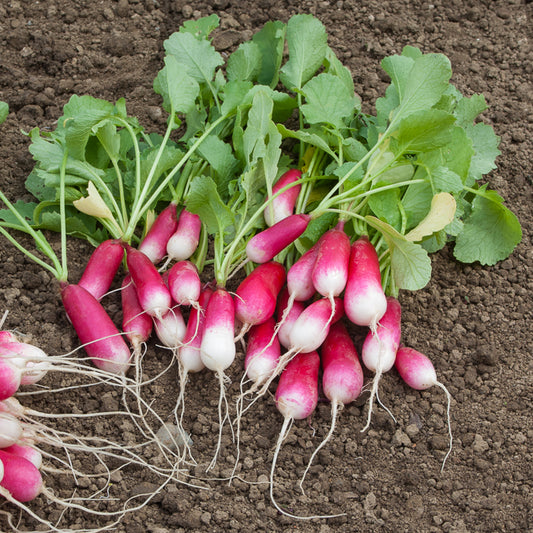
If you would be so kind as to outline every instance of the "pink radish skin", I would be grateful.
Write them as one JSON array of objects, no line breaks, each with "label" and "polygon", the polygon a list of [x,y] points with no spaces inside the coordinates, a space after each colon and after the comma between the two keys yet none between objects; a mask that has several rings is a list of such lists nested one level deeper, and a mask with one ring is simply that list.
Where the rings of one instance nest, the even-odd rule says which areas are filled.
[{"label": "pink radish skin", "polygon": [[138,247],[138,250],[142,252],[155,264],[159,263],[163,259],[167,253],[167,245],[169,240],[176,230],[178,225],[176,203],[172,201],[157,217],[148,231],[146,235]]},{"label": "pink radish skin", "polygon": [[325,396],[331,401],[345,406],[358,398],[361,393],[364,379],[363,372],[355,346],[344,324],[340,321],[332,325],[321,350],[321,356],[323,371],[322,383]]},{"label": "pink radish skin", "polygon": [[348,267],[351,249],[349,238],[342,229],[344,223],[339,223],[338,227],[327,231],[318,241],[318,251],[312,272],[312,278],[313,284],[317,292],[325,297],[331,298],[340,295],[345,288],[348,276]]},{"label": "pink radish skin", "polygon": [[[293,186],[277,196],[272,201],[264,210],[264,219],[269,227],[289,216],[293,214],[296,202],[302,186],[298,184]],[[282,189],[292,183],[300,179],[302,174],[300,170],[296,169],[290,169],[281,176],[272,188],[272,193],[275,194]]]},{"label": "pink radish skin", "polygon": [[22,457],[29,461],[38,469],[40,469],[42,465],[42,455],[40,451],[30,446],[24,445],[14,444],[3,449],[3,451],[17,456]]},{"label": "pink radish skin", "polygon": [[0,356],[7,359],[22,371],[20,385],[26,385],[35,384],[43,378],[51,367],[47,359],[47,354],[39,348],[30,344],[22,342],[0,342]]},{"label": "pink radish skin", "polygon": [[248,326],[261,324],[274,315],[278,296],[285,282],[286,275],[284,267],[280,263],[272,261],[260,265],[253,270],[241,283],[236,291],[235,308],[235,316],[243,325]]},{"label": "pink radish skin", "polygon": [[201,221],[198,215],[191,213],[184,208],[180,214],[178,221],[177,229],[167,242],[167,252],[169,260],[180,261],[189,259],[197,249],[199,241],[201,228]]},{"label": "pink radish skin", "polygon": [[451,430],[450,415],[451,396],[448,390],[437,378],[436,372],[433,364],[427,356],[412,348],[402,346],[398,350],[396,354],[395,366],[401,377],[407,385],[416,390],[425,390],[437,385],[445,392],[447,399],[447,419],[449,438],[449,448],[443,460],[441,471],[444,469],[444,465],[452,450],[453,439]]},{"label": "pink radish skin", "polygon": [[322,384],[324,393],[331,403],[331,410],[332,422],[329,432],[313,453],[301,479],[300,486],[303,491],[303,483],[306,475],[314,459],[318,453],[331,438],[335,429],[338,410],[357,399],[361,393],[364,380],[363,372],[355,346],[344,324],[340,321],[331,326],[330,330],[322,346],[321,359],[323,369]]},{"label": "pink radish skin", "polygon": [[270,261],[279,253],[297,239],[306,229],[311,217],[305,214],[296,214],[285,218],[279,222],[257,234],[249,240],[246,246],[246,255],[250,261],[260,264]]},{"label": "pink radish skin", "polygon": [[43,483],[41,475],[39,471],[31,462],[24,458],[7,452],[0,449],[0,459],[4,468],[4,474],[0,486],[4,489],[17,501],[23,503],[30,501],[37,497],[41,492],[43,488]]},{"label": "pink radish skin", "polygon": [[182,314],[178,305],[169,310],[166,314],[159,318],[154,317],[154,327],[159,340],[166,346],[172,348],[176,348],[181,345],[186,331],[186,325]]},{"label": "pink radish skin", "polygon": [[171,295],[155,266],[145,254],[125,244],[127,263],[128,269],[136,289],[138,299],[142,309],[151,316],[160,318],[171,308]]},{"label": "pink radish skin", "polygon": [[135,287],[130,275],[126,274],[122,283],[121,298],[123,315],[122,328],[131,344],[136,350],[143,342],[147,342],[151,335],[153,327],[153,322],[151,317],[145,313],[140,305]]},{"label": "pink radish skin", "polygon": [[216,372],[222,372],[228,368],[234,361],[236,351],[234,342],[235,308],[234,302],[232,296],[224,289],[219,288],[211,295],[206,312],[204,331],[201,346],[201,355],[202,361],[207,368]]},{"label": "pink radish skin", "polygon": [[172,266],[168,272],[167,283],[170,293],[174,301],[179,305],[183,305],[190,306],[197,302],[200,296],[201,290],[201,282],[197,268],[191,261],[179,261]]},{"label": "pink radish skin", "polygon": [[84,288],[99,300],[108,292],[124,257],[124,249],[119,239],[111,239],[103,242],[94,250],[86,266],[78,285]]},{"label": "pink radish skin", "polygon": [[[386,297],[387,308],[379,323],[374,331],[370,330],[367,335],[362,348],[362,360],[365,367],[375,373],[370,394],[368,415],[367,422],[362,431],[365,431],[369,427],[372,413],[374,396],[379,401],[378,388],[379,382],[383,373],[387,372],[393,367],[400,342],[401,334],[401,306],[397,299],[390,297]],[[383,406],[389,413],[395,419],[385,406]]]},{"label": "pink radish skin", "polygon": [[374,330],[386,310],[387,305],[386,298],[381,285],[381,277],[378,258],[375,249],[365,235],[352,244],[349,262],[348,277],[344,297],[346,316],[354,323],[361,326],[367,326]]},{"label": "pink radish skin", "polygon": [[0,412],[0,450],[19,442],[23,434],[23,428],[18,418],[7,412]]},{"label": "pink radish skin", "polygon": [[0,342],[19,342],[18,336],[17,338],[16,335],[11,332],[6,330],[2,330],[1,332],[0,330]]},{"label": "pink radish skin", "polygon": [[293,301],[291,308],[286,312],[289,302],[289,297],[288,290],[284,289],[281,293],[279,298],[278,317],[278,322],[279,326],[277,334],[280,343],[284,348],[289,349],[290,345],[290,333],[294,323],[300,315],[305,310],[305,303],[298,301]]},{"label": "pink radish skin", "polygon": [[311,416],[316,407],[318,399],[318,379],[320,364],[320,359],[316,350],[308,353],[298,353],[287,365],[279,380],[275,396],[276,407],[284,418],[283,424],[278,437],[271,466],[270,477],[270,498],[273,504],[279,512],[292,518],[303,519],[330,518],[334,515],[314,516],[299,516],[291,514],[281,508],[277,503],[274,497],[274,474],[278,455],[289,428],[293,420],[301,420]]},{"label": "pink radish skin", "polygon": [[7,359],[0,359],[0,402],[16,394],[21,384],[22,371],[14,364]]},{"label": "pink radish skin", "polygon": [[289,294],[294,301],[305,301],[310,299],[317,292],[313,283],[312,274],[315,262],[318,255],[318,246],[314,245],[297,260],[289,269],[287,273],[287,286]]},{"label": "pink radish skin", "polygon": [[90,293],[80,286],[64,284],[61,290],[61,297],[66,313],[87,353],[96,367],[108,372],[124,376],[129,367],[131,355],[129,348],[113,322],[100,303]]},{"label": "pink radish skin", "polygon": [[306,307],[295,322],[289,335],[290,349],[295,352],[310,352],[318,349],[324,341],[329,331],[330,324],[339,319],[343,313],[343,301],[339,298],[334,298],[335,308],[332,310],[332,304],[328,298],[321,298]]},{"label": "pink radish skin", "polygon": [[280,342],[274,334],[276,324],[274,318],[271,317],[264,322],[251,328],[248,334],[248,339],[244,364],[246,375],[255,383],[261,383],[270,376],[276,367],[280,356]]},{"label": "pink radish skin", "polygon": [[185,372],[198,372],[206,368],[201,358],[200,351],[201,343],[205,326],[205,313],[213,290],[209,288],[205,288],[201,293],[198,301],[199,307],[191,310],[187,324],[186,331],[182,346],[179,348],[178,355],[182,366]]}]

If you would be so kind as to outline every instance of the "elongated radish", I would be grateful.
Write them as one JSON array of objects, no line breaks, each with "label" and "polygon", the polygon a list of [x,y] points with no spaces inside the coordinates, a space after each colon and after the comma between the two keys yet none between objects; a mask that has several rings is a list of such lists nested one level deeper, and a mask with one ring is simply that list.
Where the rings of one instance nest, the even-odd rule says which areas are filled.
[{"label": "elongated radish", "polygon": [[50,363],[47,359],[47,354],[39,348],[31,344],[17,341],[18,342],[0,342],[0,358],[4,358],[22,370],[20,385],[26,385],[35,384],[43,378],[51,367]]},{"label": "elongated radish", "polygon": [[295,214],[285,218],[272,226],[258,233],[249,240],[246,246],[246,255],[250,261],[260,264],[270,261],[279,253],[298,238],[306,229],[311,217],[305,214]]},{"label": "elongated radish", "polygon": [[140,305],[145,312],[154,317],[161,317],[171,308],[171,295],[155,266],[145,254],[126,244],[124,244],[126,251],[127,266],[136,289]]},{"label": "elongated radish", "polygon": [[[219,382],[220,392],[218,405],[219,423],[219,434],[216,449],[212,460],[207,470],[214,468],[221,444],[223,424],[228,417],[228,406],[225,391],[225,370],[234,362],[236,351],[234,340],[235,316],[235,306],[232,296],[224,288],[218,288],[211,296],[207,306],[204,329],[201,345],[201,360],[206,367],[216,373]],[[222,413],[222,406],[224,402],[226,410],[224,417]]]},{"label": "elongated radish", "polygon": [[29,461],[38,469],[40,469],[42,465],[42,453],[37,449],[31,446],[18,444],[14,444],[3,449],[3,451],[22,457]]},{"label": "elongated radish", "polygon": [[[289,216],[293,214],[296,202],[302,186],[298,184],[291,187],[274,198],[269,205],[266,206],[264,212],[264,219],[269,227]],[[275,194],[282,189],[290,184],[295,182],[300,179],[302,174],[300,170],[296,169],[290,169],[281,176],[272,188],[272,193]]]},{"label": "elongated radish", "polygon": [[100,303],[87,291],[82,287],[72,284],[62,284],[61,298],[68,317],[93,364],[102,370],[116,374],[124,375],[129,367],[131,355],[129,348],[113,322]]},{"label": "elongated radish", "polygon": [[276,407],[284,418],[283,424],[278,437],[271,466],[270,477],[270,498],[273,504],[280,513],[290,517],[300,519],[329,518],[331,515],[321,516],[300,516],[294,515],[284,510],[279,506],[274,497],[274,474],[278,455],[282,444],[291,425],[294,420],[301,420],[311,416],[316,407],[318,399],[318,379],[320,364],[320,359],[316,350],[308,353],[298,353],[287,365],[279,380],[275,396]]},{"label": "elongated radish", "polygon": [[322,386],[325,396],[330,400],[332,421],[329,432],[313,453],[300,482],[301,489],[305,478],[305,477],[313,461],[317,454],[331,438],[335,429],[338,410],[357,399],[361,393],[364,379],[363,372],[355,346],[345,326],[341,320],[330,326],[330,330],[322,346],[321,353],[321,359],[323,371],[322,380]]},{"label": "elongated radish", "polygon": [[146,314],[140,305],[135,287],[129,273],[123,278],[121,293],[121,298],[123,317],[122,324],[122,328],[135,351],[138,350],[140,345],[149,339],[153,328],[153,319],[147,314]]},{"label": "elongated radish", "polygon": [[78,283],[89,292],[99,301],[109,290],[124,257],[124,249],[119,239],[111,239],[103,242],[94,250]]},{"label": "elongated radish", "polygon": [[168,260],[180,261],[188,259],[192,256],[198,246],[202,224],[199,216],[188,211],[182,208],[178,221],[177,229],[168,241],[167,248]]},{"label": "elongated radish", "polygon": [[172,348],[178,348],[181,344],[185,335],[186,329],[186,325],[179,306],[175,306],[170,309],[160,318],[154,316],[154,327],[159,340],[166,346]]},{"label": "elongated radish", "polygon": [[[400,342],[401,334],[401,307],[399,301],[391,296],[386,298],[387,308],[379,323],[374,331],[370,330],[363,344],[362,351],[362,360],[365,367],[375,373],[372,385],[369,403],[369,408],[367,422],[362,431],[365,431],[369,427],[372,413],[373,401],[375,396],[380,403],[378,389],[379,382],[383,373],[387,372],[393,367]],[[394,418],[387,408],[383,406],[389,413]]]},{"label": "elongated radish", "polygon": [[261,383],[269,377],[276,367],[280,356],[280,346],[279,341],[276,336],[272,341],[275,329],[275,321],[272,316],[264,322],[251,328],[248,334],[245,359],[244,364],[246,376],[254,382]]},{"label": "elongated radish", "polygon": [[294,323],[300,315],[305,310],[305,303],[294,300],[290,308],[288,308],[289,302],[289,294],[287,288],[282,290],[278,299],[278,307],[277,316],[278,320],[277,329],[277,336],[281,345],[288,350],[290,346],[290,333]]},{"label": "elongated radish", "polygon": [[21,384],[22,372],[20,368],[7,359],[0,359],[0,401],[4,400],[16,394]]},{"label": "elongated radish", "polygon": [[286,276],[284,267],[279,263],[274,261],[270,261],[259,265],[243,280],[236,290],[235,307],[235,316],[242,323],[245,331],[251,326],[260,324],[264,322],[274,315],[278,296],[285,282]]},{"label": "elongated radish", "polygon": [[0,449],[0,460],[3,465],[4,474],[0,483],[0,487],[7,491],[15,500],[22,503],[30,501],[37,497],[43,489],[43,483],[41,474],[34,464],[25,458],[5,451]]},{"label": "elongated radish", "polygon": [[387,303],[381,284],[381,277],[378,258],[375,249],[366,236],[362,236],[352,244],[349,262],[348,278],[344,296],[344,304],[347,317],[355,324],[375,329],[378,322],[386,311]]},{"label": "elongated radish", "polygon": [[448,390],[437,378],[436,372],[433,364],[427,356],[412,348],[401,346],[396,353],[395,365],[398,372],[407,385],[417,390],[425,390],[435,385],[441,388],[445,392],[447,399],[447,421],[449,436],[449,448],[443,460],[441,471],[444,469],[444,465],[452,450],[453,437],[451,429],[450,414],[451,396]]},{"label": "elongated radish", "polygon": [[174,301],[179,305],[191,306],[197,304],[201,291],[201,282],[197,267],[192,262],[184,260],[176,263],[168,270],[167,284],[171,295]]},{"label": "elongated radish", "polygon": [[159,213],[155,220],[142,241],[138,246],[138,250],[142,252],[155,264],[159,263],[163,259],[167,253],[167,245],[169,240],[176,230],[178,225],[176,203],[172,201],[168,206]]},{"label": "elongated radish", "polygon": [[322,235],[317,244],[317,255],[313,266],[312,275],[313,284],[317,292],[325,297],[332,298],[341,295],[346,286],[348,275],[348,268],[351,250],[349,237],[343,230],[344,223],[340,221],[336,228],[330,229]]},{"label": "elongated radish", "polygon": [[19,442],[23,434],[23,427],[19,420],[11,414],[6,412],[0,412],[0,449],[8,447]]}]

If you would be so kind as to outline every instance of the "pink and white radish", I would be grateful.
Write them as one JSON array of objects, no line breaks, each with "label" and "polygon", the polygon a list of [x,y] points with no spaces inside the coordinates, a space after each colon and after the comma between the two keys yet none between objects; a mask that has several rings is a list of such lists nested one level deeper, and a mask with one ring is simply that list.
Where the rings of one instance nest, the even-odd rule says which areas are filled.
[{"label": "pink and white radish", "polygon": [[3,448],[3,451],[17,456],[22,457],[31,462],[37,469],[41,469],[43,457],[41,452],[37,449],[32,446],[16,444]]},{"label": "pink and white radish", "polygon": [[294,323],[300,315],[305,310],[305,303],[295,300],[294,300],[290,308],[288,308],[290,299],[288,290],[286,288],[282,290],[278,299],[278,310],[277,315],[278,323],[276,327],[277,331],[277,336],[280,343],[284,348],[289,349],[290,343],[289,337]]},{"label": "pink and white radish", "polygon": [[4,450],[0,450],[0,461],[3,466],[3,477],[0,483],[0,494],[6,496],[10,496],[17,501],[23,503],[30,501],[37,497],[43,491],[43,481],[39,469],[31,462],[25,458],[15,454],[9,453]]},{"label": "pink and white radish", "polygon": [[287,217],[268,228],[254,235],[248,242],[246,246],[246,254],[248,259],[253,262],[260,264],[270,261],[279,253],[296,240],[306,229],[311,218],[308,214],[295,214]]},{"label": "pink and white radish", "polygon": [[386,297],[382,288],[379,261],[375,249],[366,236],[362,236],[352,244],[349,262],[348,277],[344,297],[345,312],[348,318],[354,323],[361,326],[368,326],[371,330],[375,330],[377,324],[385,312],[387,307]]},{"label": "pink and white radish", "polygon": [[121,290],[121,299],[123,316],[122,323],[122,328],[126,336],[132,345],[133,349],[137,353],[141,344],[147,342],[152,332],[153,326],[152,318],[146,314],[140,305],[135,287],[129,273],[123,279]]},{"label": "pink and white radish", "polygon": [[387,308],[379,323],[376,327],[375,331],[370,330],[363,344],[361,356],[364,366],[375,374],[372,384],[367,422],[362,431],[365,431],[369,427],[372,413],[373,402],[374,396],[378,401],[391,416],[394,420],[394,417],[386,407],[379,401],[378,387],[382,374],[389,371],[393,367],[398,349],[400,344],[401,334],[401,307],[399,301],[392,297],[386,297]]},{"label": "pink and white radish", "polygon": [[235,309],[235,315],[242,325],[241,335],[252,326],[260,324],[264,322],[274,315],[278,296],[285,282],[286,274],[284,267],[280,263],[273,261],[269,261],[258,266],[243,280],[236,290]]},{"label": "pink and white radish", "polygon": [[124,257],[124,250],[121,241],[117,239],[111,239],[103,242],[94,250],[87,264],[78,285],[84,288],[99,300],[108,292]]},{"label": "pink and white radish", "polygon": [[167,347],[175,349],[180,346],[184,338],[186,330],[186,325],[179,306],[175,306],[170,309],[162,316],[160,318],[156,317],[153,318],[155,331],[160,341]]},{"label": "pink and white radish", "polygon": [[107,372],[124,376],[130,365],[131,353],[129,348],[110,317],[96,298],[81,286],[70,284],[62,284],[61,297],[66,313],[86,351],[95,366]]},{"label": "pink and white radish", "polygon": [[4,400],[16,394],[21,384],[22,372],[20,368],[7,359],[0,359],[0,401]]},{"label": "pink and white radish", "polygon": [[[289,216],[293,214],[297,199],[301,189],[301,184],[296,184],[285,191],[279,194],[265,207],[264,214],[264,218],[267,225],[271,226]],[[291,184],[299,180],[302,175],[301,171],[297,169],[290,169],[281,176],[272,188],[272,193],[274,194]]]},{"label": "pink and white radish", "polygon": [[[236,349],[234,341],[235,317],[235,307],[233,299],[229,292],[222,288],[218,288],[211,296],[207,306],[204,329],[200,349],[201,360],[206,367],[216,373],[220,387],[220,393],[218,405],[219,421],[219,433],[217,445],[214,456],[207,470],[209,470],[215,466],[221,444],[223,424],[228,417],[228,406],[225,394],[225,382],[226,378],[225,371],[234,361],[236,353]],[[222,406],[223,402],[227,410],[223,418],[222,414]]]},{"label": "pink and white radish", "polygon": [[34,384],[41,380],[51,368],[47,355],[43,350],[31,344],[17,341],[10,342],[0,342],[0,358],[4,358],[20,369],[22,373],[20,383],[22,385],[27,385]]},{"label": "pink and white radish", "polygon": [[16,416],[7,412],[0,412],[0,449],[2,449],[17,443],[21,440],[24,431],[22,425]]},{"label": "pink and white radish", "polygon": [[320,364],[320,359],[316,350],[308,353],[299,353],[288,363],[279,380],[275,396],[276,407],[284,419],[277,441],[272,462],[270,474],[270,498],[273,504],[279,512],[287,516],[300,519],[329,518],[331,515],[321,516],[300,516],[294,515],[284,510],[279,506],[274,497],[274,475],[277,459],[283,442],[294,420],[300,420],[310,417],[315,410],[318,400],[318,380]]},{"label": "pink and white radish", "polygon": [[171,261],[182,261],[190,258],[196,250],[199,242],[202,223],[199,216],[184,209],[180,213],[176,230],[167,242],[167,253],[168,257],[167,264]]},{"label": "pink and white radish", "polygon": [[436,372],[433,364],[427,356],[412,348],[401,346],[396,353],[395,365],[398,372],[407,385],[417,390],[425,390],[433,386],[438,386],[445,392],[447,400],[447,421],[449,437],[449,448],[443,460],[441,473],[444,468],[445,463],[451,452],[453,440],[450,419],[450,414],[451,396],[448,390],[437,378]]},{"label": "pink and white radish", "polygon": [[323,371],[322,380],[322,386],[324,394],[331,403],[331,410],[332,422],[329,432],[313,453],[310,459],[300,482],[300,486],[303,492],[303,483],[306,475],[316,455],[331,438],[335,429],[338,410],[357,399],[361,395],[364,379],[363,372],[355,346],[345,326],[341,320],[332,325],[321,349],[321,359]]},{"label": "pink and white radish", "polygon": [[167,245],[169,240],[176,230],[178,225],[176,203],[172,202],[164,209],[159,213],[152,225],[139,245],[138,250],[142,252],[155,264],[159,263],[167,254]]},{"label": "pink and white radish", "polygon": [[135,287],[140,305],[145,312],[151,316],[160,318],[167,313],[171,306],[171,295],[155,266],[145,254],[126,244],[124,244],[128,269]]},{"label": "pink and white radish", "polygon": [[197,304],[201,291],[201,282],[197,267],[192,262],[184,260],[176,263],[168,270],[167,281],[168,288],[173,299],[178,305],[193,306]]}]

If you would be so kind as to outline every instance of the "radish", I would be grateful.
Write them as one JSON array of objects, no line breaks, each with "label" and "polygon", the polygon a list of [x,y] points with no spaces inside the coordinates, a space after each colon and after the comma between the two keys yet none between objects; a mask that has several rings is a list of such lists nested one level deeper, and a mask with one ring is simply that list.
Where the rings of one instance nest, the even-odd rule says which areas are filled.
[{"label": "radish", "polygon": [[22,503],[30,501],[37,497],[43,491],[43,483],[41,475],[37,467],[31,462],[25,458],[5,451],[0,449],[0,460],[3,465],[4,474],[0,484],[1,489],[0,494],[6,495],[6,491],[13,498],[17,501]]},{"label": "radish", "polygon": [[167,243],[176,230],[178,225],[176,203],[172,201],[166,208],[161,211],[155,220],[142,241],[138,246],[138,250],[142,252],[155,264],[159,263],[163,259],[167,253]]},{"label": "radish", "polygon": [[264,322],[251,328],[248,334],[248,339],[244,364],[246,376],[256,383],[261,383],[270,376],[276,367],[280,356],[280,346],[279,341],[274,334],[275,326],[275,319],[271,317]]},{"label": "radish", "polygon": [[20,368],[8,360],[0,358],[0,401],[4,400],[16,394],[21,384],[22,372]]},{"label": "radish", "polygon": [[167,283],[170,293],[174,301],[179,305],[193,306],[197,304],[201,291],[201,282],[197,267],[192,262],[184,260],[176,263],[168,270]]},{"label": "radish", "polygon": [[[223,425],[228,415],[228,408],[224,383],[226,376],[224,372],[234,361],[236,352],[234,340],[235,314],[235,306],[232,296],[222,287],[214,291],[209,300],[206,311],[204,330],[200,347],[200,354],[203,364],[209,369],[215,372],[218,378],[220,387],[220,393],[218,405],[219,423],[219,436],[214,456],[207,470],[209,470],[215,466],[218,453],[220,449]],[[226,405],[226,415],[222,417],[222,403]]]},{"label": "radish", "polygon": [[272,317],[275,311],[277,299],[282,287],[285,282],[286,275],[284,267],[279,263],[274,261],[270,261],[259,265],[243,280],[236,290],[235,317],[242,323],[243,327],[240,336],[252,326],[260,324]]},{"label": "radish", "polygon": [[[297,184],[276,196],[264,210],[264,219],[269,227],[289,216],[293,214],[296,202],[301,189],[301,185]],[[283,188],[300,179],[302,175],[301,171],[297,169],[290,169],[281,176],[272,188],[272,194],[275,194]]]},{"label": "radish", "polygon": [[31,344],[15,341],[17,342],[0,342],[0,358],[4,358],[22,370],[20,385],[26,385],[35,384],[45,376],[51,366],[47,359],[47,354],[39,348]]},{"label": "radish", "polygon": [[386,298],[387,308],[379,323],[374,331],[370,330],[363,344],[362,351],[362,360],[366,368],[375,373],[370,396],[367,423],[362,430],[363,432],[369,427],[371,418],[374,395],[395,421],[393,414],[379,401],[378,388],[379,382],[383,373],[387,372],[393,367],[400,342],[401,334],[401,307],[397,299],[390,297]]},{"label": "radish", "polygon": [[131,355],[129,348],[109,316],[99,302],[87,291],[78,285],[62,283],[61,294],[62,301],[68,317],[85,349],[95,366],[105,371],[124,376],[129,367]]},{"label": "radish", "polygon": [[136,353],[139,349],[140,345],[148,340],[152,332],[153,326],[152,318],[144,312],[138,300],[137,293],[130,274],[127,274],[124,278],[122,283],[121,298],[123,317],[122,328]]},{"label": "radish", "polygon": [[167,242],[167,252],[168,256],[167,265],[171,260],[178,261],[189,259],[195,251],[198,246],[202,224],[199,216],[190,212],[183,208],[178,219],[178,224],[176,230]]},{"label": "radish", "polygon": [[172,348],[177,348],[182,342],[185,335],[186,325],[182,314],[178,305],[169,310],[166,314],[159,318],[155,317],[153,320],[156,333],[160,341],[166,346]]},{"label": "radish", "polygon": [[3,330],[1,331],[0,332],[0,342],[19,342],[19,339],[11,331]]},{"label": "radish", "polygon": [[381,277],[378,258],[375,249],[366,236],[362,236],[352,244],[349,262],[348,277],[344,297],[345,310],[348,318],[354,323],[361,326],[367,326],[374,331],[378,322],[386,311],[387,303],[385,295],[381,285]]},{"label": "radish", "polygon": [[124,256],[124,249],[119,239],[111,239],[103,242],[94,250],[86,266],[78,285],[84,288],[99,300],[107,293],[120,266]]},{"label": "radish", "polygon": [[33,447],[26,445],[14,444],[3,449],[3,451],[17,456],[22,457],[29,461],[38,469],[40,469],[42,465],[42,455],[40,451]]},{"label": "radish", "polygon": [[447,388],[438,380],[434,366],[430,359],[425,355],[415,349],[402,346],[398,350],[396,354],[395,366],[398,372],[407,385],[417,390],[425,390],[435,385],[441,388],[445,392],[447,399],[447,421],[449,436],[449,448],[443,460],[441,473],[444,468],[445,463],[452,450],[453,439],[451,430],[450,415],[451,396]]},{"label": "radish", "polygon": [[270,499],[278,511],[287,516],[300,519],[329,518],[333,516],[297,516],[283,510],[277,503],[274,497],[274,474],[277,460],[282,444],[291,425],[294,420],[301,420],[311,416],[316,407],[318,399],[318,379],[320,364],[320,359],[316,350],[308,353],[298,353],[287,365],[280,377],[275,396],[276,407],[284,418],[283,424],[278,437],[271,466],[270,477]]},{"label": "radish", "polygon": [[294,300],[290,309],[288,308],[289,302],[289,293],[286,287],[282,291],[278,300],[278,313],[277,336],[281,345],[285,348],[289,350],[290,342],[289,337],[294,323],[300,315],[305,310],[305,304],[302,302]]},{"label": "radish", "polygon": [[126,251],[127,266],[136,289],[139,302],[143,310],[151,316],[160,318],[171,308],[171,296],[168,289],[154,265],[146,255],[126,244],[124,244]]},{"label": "radish", "polygon": [[265,263],[272,260],[275,256],[298,238],[306,229],[311,217],[305,214],[295,214],[285,218],[268,228],[253,236],[248,242],[246,246],[246,254],[249,260],[258,264]]},{"label": "radish", "polygon": [[322,387],[325,395],[331,403],[331,410],[332,422],[329,432],[313,453],[301,479],[300,486],[303,490],[302,486],[306,475],[315,457],[319,451],[332,437],[335,427],[338,409],[352,402],[360,396],[363,385],[364,376],[355,346],[344,324],[339,321],[332,325],[328,334],[322,346],[321,359],[323,371],[322,382]]},{"label": "radish", "polygon": [[23,434],[23,427],[19,420],[11,414],[7,412],[0,412],[0,450],[19,442]]}]

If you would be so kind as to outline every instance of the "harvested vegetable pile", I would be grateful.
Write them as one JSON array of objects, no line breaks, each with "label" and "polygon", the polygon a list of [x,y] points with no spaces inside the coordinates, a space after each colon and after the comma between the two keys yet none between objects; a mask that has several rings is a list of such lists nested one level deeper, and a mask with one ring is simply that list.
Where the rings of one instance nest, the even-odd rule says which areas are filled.
[{"label": "harvested vegetable pile", "polygon": [[[446,391],[449,444],[440,457],[442,470],[452,450],[450,395],[425,355],[401,344],[401,291],[421,290],[431,281],[431,255],[451,243],[457,261],[492,265],[508,257],[522,237],[520,224],[499,195],[484,184],[483,177],[495,167],[499,141],[492,128],[478,119],[487,106],[482,95],[464,96],[449,82],[452,72],[448,58],[409,46],[381,62],[391,84],[376,103],[376,115],[364,113],[350,73],[329,47],[325,27],[311,15],[295,15],[286,24],[271,21],[226,59],[212,46],[211,35],[220,21],[215,15],[188,22],[166,40],[164,66],[153,83],[169,119],[163,135],[145,131],[136,117],[128,116],[125,99],[113,103],[87,95],[70,98],[54,131],[32,130],[29,134],[35,166],[25,185],[38,202],[10,201],[2,192],[1,233],[58,280],[65,311],[97,370],[90,377],[119,383],[125,412],[149,440],[155,437],[164,460],[151,468],[162,480],[151,497],[171,481],[181,481],[181,471],[207,459],[195,457],[194,428],[187,425],[187,385],[204,367],[214,372],[218,390],[212,457],[194,470],[194,478],[209,478],[221,462],[233,461],[231,473],[218,476],[230,481],[241,470],[240,441],[255,410],[277,378],[276,404],[284,419],[270,468],[270,499],[279,512],[293,518],[333,518],[345,514],[328,504],[327,515],[288,510],[276,502],[276,460],[292,421],[311,417],[321,394],[331,401],[333,422],[301,475],[301,488],[318,450],[331,445],[340,408],[358,399],[363,389],[370,391],[360,431],[371,428],[373,414],[381,409],[396,420],[379,393],[381,376],[395,365],[408,386],[421,390],[438,385]],[[175,367],[179,376],[173,411],[160,415],[146,389],[160,374],[147,378],[143,354],[153,332],[170,363],[161,374]],[[66,250],[71,235],[97,246],[80,281],[69,279]],[[114,322],[106,311],[106,294],[117,283],[121,285],[122,323]],[[230,384],[240,347],[246,355],[238,392]],[[348,329],[366,333],[361,353],[365,376]],[[42,230],[61,232],[61,250],[58,255]],[[165,417],[172,419],[170,443],[157,432]],[[39,253],[17,240],[17,229],[32,236]],[[81,371],[71,358],[57,357],[68,367]],[[136,453],[131,462],[149,468]],[[109,516],[123,518],[122,507]]]}]

